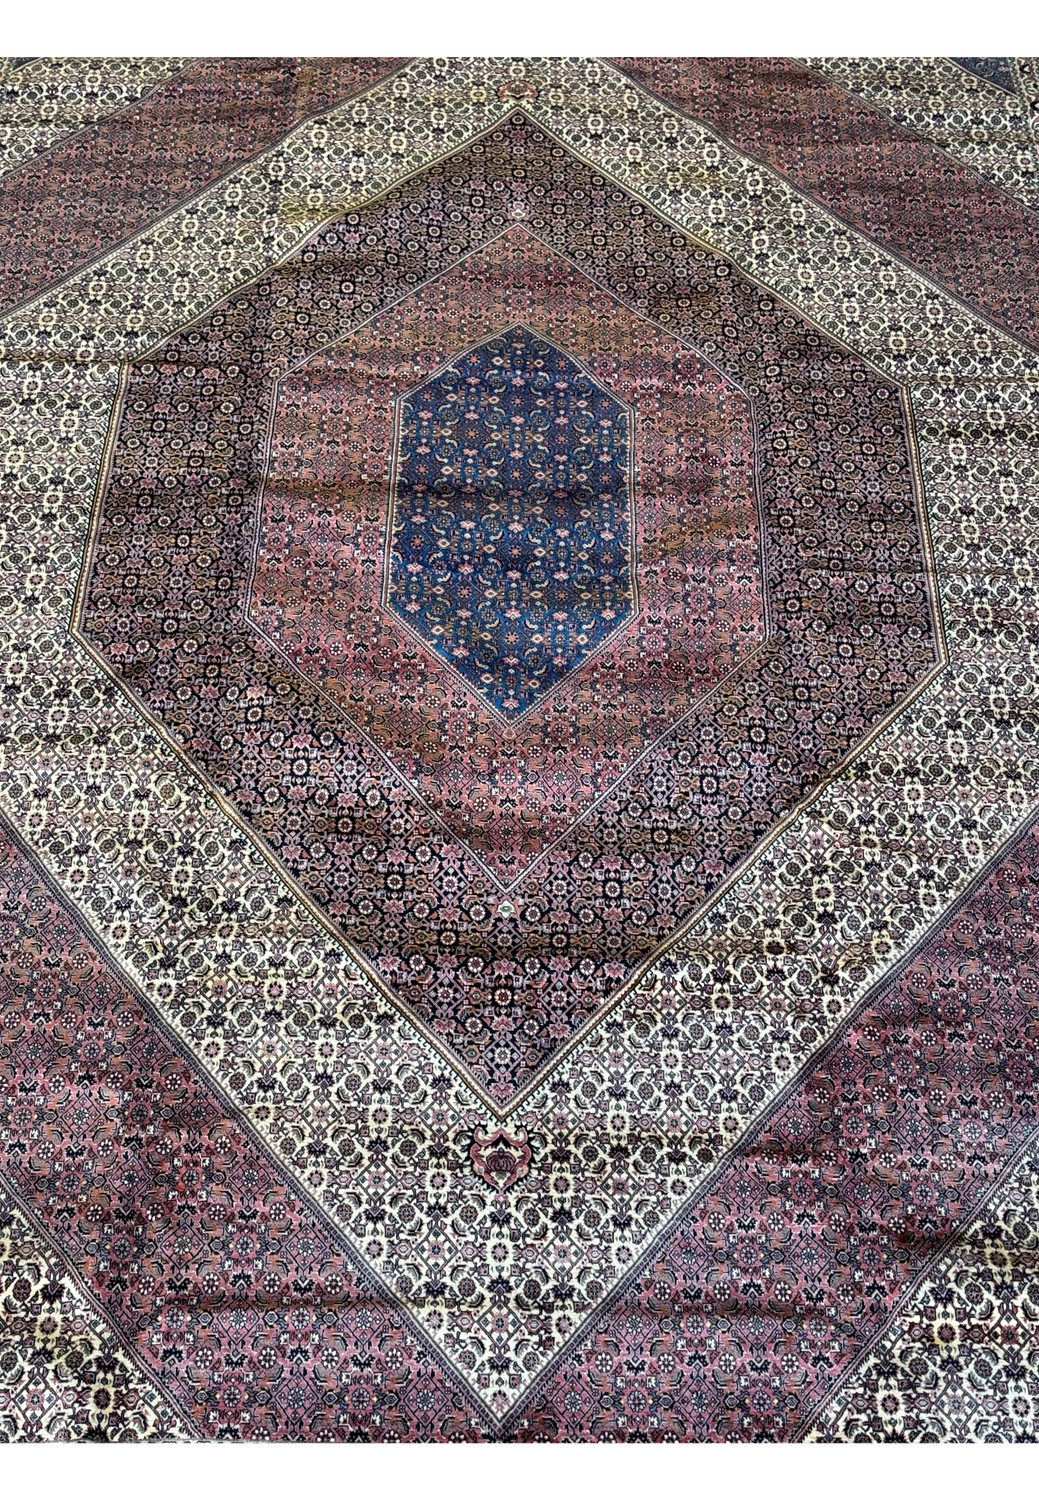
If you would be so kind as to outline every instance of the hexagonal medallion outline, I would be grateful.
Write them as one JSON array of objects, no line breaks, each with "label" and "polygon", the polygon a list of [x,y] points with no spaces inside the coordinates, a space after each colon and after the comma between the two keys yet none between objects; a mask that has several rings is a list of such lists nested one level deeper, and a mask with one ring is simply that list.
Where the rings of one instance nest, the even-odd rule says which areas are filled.
[{"label": "hexagonal medallion outline", "polygon": [[[420,381],[413,379],[402,387],[389,375],[392,391],[371,414],[385,438],[368,452],[368,467],[381,462],[385,466],[377,556],[366,558],[375,565],[372,573],[362,560],[356,583],[372,577],[375,586],[354,624],[358,624],[367,616],[379,616],[391,634],[420,654],[444,687],[453,690],[452,712],[459,716],[467,715],[462,699],[485,716],[487,727],[511,738],[484,746],[486,769],[497,779],[501,746],[508,745],[507,753],[513,757],[524,754],[523,746],[514,746],[511,737],[519,733],[538,734],[543,713],[559,712],[559,705],[586,676],[589,669],[612,678],[612,659],[615,652],[629,652],[623,666],[630,669],[630,662],[650,659],[666,640],[669,632],[661,630],[662,619],[654,618],[655,593],[646,575],[645,559],[650,558],[650,569],[660,573],[660,559],[669,555],[656,545],[661,524],[666,525],[666,505],[662,510],[658,493],[647,512],[654,517],[652,538],[646,538],[648,518],[644,495],[635,494],[633,508],[636,530],[634,551],[637,559],[638,608],[599,645],[543,693],[523,713],[509,719],[453,667],[449,659],[439,654],[391,607],[385,607],[384,586],[395,419],[399,403],[457,361],[465,351],[481,347],[490,338],[521,327],[565,355],[569,361],[591,375],[591,380],[637,418],[639,410],[638,402],[617,396],[611,384],[598,373],[589,352],[573,353],[574,345],[568,338],[543,333],[547,309],[540,308],[535,316],[511,311],[503,318],[481,325],[480,319],[470,319],[470,337],[440,343],[438,353]],[[280,631],[260,619],[254,610],[256,577],[264,555],[272,556],[264,540],[266,533],[264,518],[265,492],[271,478],[267,466],[259,494],[253,550],[242,620],[277,653],[287,667],[313,686],[343,714],[345,721],[356,728],[407,787],[421,797],[425,808],[436,820],[442,831],[457,839],[499,891],[510,891],[548,857],[625,774],[621,768],[610,781],[594,787],[583,805],[568,810],[559,822],[560,807],[551,808],[557,824],[535,848],[510,853],[516,860],[507,870],[485,848],[489,828],[496,840],[501,826],[493,814],[500,809],[487,806],[488,787],[480,783],[466,799],[464,808],[441,812],[442,787],[429,781],[416,783],[414,765],[401,765],[399,748],[372,732],[354,703],[345,707],[335,685],[330,689],[286,643]],[[757,407],[744,386],[689,338],[679,338],[628,308],[622,299],[609,298],[615,316],[636,320],[638,330],[625,347],[638,353],[640,369],[647,353],[639,335],[644,323],[655,339],[678,345],[675,357],[694,360],[704,373],[718,378],[728,399],[736,398],[743,407],[752,432],[753,462],[747,499],[753,514],[755,569],[761,593],[761,631],[743,660],[749,661],[761,650],[776,625],[768,589],[764,516],[757,466],[759,436]],[[452,267],[444,276],[452,277],[475,258],[496,257],[503,248],[505,265],[518,256],[547,256],[595,296],[596,289],[580,269],[525,230],[518,242],[515,227],[473,252],[457,267]],[[320,364],[336,358],[343,342],[357,339],[368,324],[362,323],[359,330],[314,350],[296,364],[275,377],[272,391],[267,456],[270,462],[270,436],[279,428],[279,411],[289,382],[296,381],[315,360]],[[650,751],[662,736],[674,730],[711,697],[723,679],[703,684],[666,728],[658,723],[649,747]],[[649,474],[658,475],[654,465],[646,465],[642,453],[643,438],[652,425],[639,418],[631,427],[632,472],[641,487]],[[474,829],[468,825],[468,816],[475,813],[478,800],[487,812],[486,820]],[[435,742],[456,749],[463,741],[443,733]],[[326,660],[335,672],[340,666],[340,652],[333,648]],[[713,621],[713,614],[694,611],[685,615],[689,620]],[[415,298],[429,295],[429,288],[414,291],[400,306],[410,306]],[[722,678],[739,669],[740,661],[733,661],[722,674]],[[690,435],[698,430],[696,418],[686,424]],[[641,743],[636,754],[641,759],[647,747]],[[607,768],[596,763],[592,776]],[[338,400],[328,410],[340,412]],[[644,644],[650,647],[648,659],[643,652]],[[305,589],[299,600],[310,596]],[[649,634],[643,643],[640,634]],[[554,304],[550,316],[555,317]]]},{"label": "hexagonal medallion outline", "polygon": [[[527,322],[516,321],[486,334],[455,352],[422,381],[397,394],[393,402],[393,438],[387,500],[381,605],[394,624],[432,655],[467,692],[477,695],[487,710],[502,723],[513,727],[544,705],[571,675],[604,651],[637,619],[641,609],[638,574],[638,528],[635,462],[635,408],[605,385],[581,358]],[[623,414],[626,423],[624,463],[626,544],[626,602],[614,621],[588,648],[575,656],[541,688],[514,706],[499,706],[494,697],[468,674],[402,611],[394,597],[394,563],[402,561],[395,549],[399,501],[403,419],[407,405],[420,393],[437,384],[466,358],[518,334],[547,347],[564,363],[577,370],[603,397]]]}]

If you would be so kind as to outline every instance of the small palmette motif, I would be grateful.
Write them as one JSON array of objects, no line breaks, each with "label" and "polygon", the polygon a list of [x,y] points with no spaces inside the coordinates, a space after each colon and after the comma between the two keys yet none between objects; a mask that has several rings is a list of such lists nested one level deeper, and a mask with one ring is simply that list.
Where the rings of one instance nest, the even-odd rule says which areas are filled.
[{"label": "small palmette motif", "polygon": [[532,1155],[531,1149],[527,1142],[527,1133],[523,1129],[512,1135],[502,1128],[484,1135],[476,1130],[470,1155],[474,1168],[487,1182],[501,1191],[512,1187],[527,1174]]}]

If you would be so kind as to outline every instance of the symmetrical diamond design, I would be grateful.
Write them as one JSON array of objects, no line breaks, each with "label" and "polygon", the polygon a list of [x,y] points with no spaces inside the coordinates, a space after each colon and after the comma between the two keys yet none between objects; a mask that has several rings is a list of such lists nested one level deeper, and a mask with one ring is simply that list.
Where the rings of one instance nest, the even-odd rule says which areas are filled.
[{"label": "symmetrical diamond design", "polygon": [[[627,199],[517,116],[492,147],[478,143],[455,163],[462,177],[489,173],[479,212],[460,213],[467,244],[441,248],[433,230],[422,265],[386,260],[380,286],[335,280],[362,233],[350,218],[316,239],[291,275],[283,270],[180,333],[129,372],[82,597],[82,631],[373,970],[500,1107],[537,1082],[562,1047],[689,924],[723,879],[936,668],[929,574],[902,394],[897,384]],[[563,412],[596,421],[625,405],[628,459],[614,433],[605,461],[613,547],[627,462],[639,481],[625,551],[591,550],[587,655],[536,656],[544,641],[506,641],[509,600],[491,579],[484,665],[474,681],[441,652],[478,598],[464,593],[459,533],[498,453],[509,489],[529,491],[518,520],[563,531],[547,481],[572,496],[595,440],[535,441],[541,396],[517,398],[504,371],[537,355],[571,394]],[[419,442],[425,395],[446,394],[468,351],[475,371],[501,370],[506,408],[525,434],[522,448],[504,444],[489,396],[464,409],[456,475],[446,475],[458,525],[450,546],[411,550],[421,510],[418,461],[451,433]],[[444,212],[436,173],[366,212],[375,236]],[[444,586],[415,630],[393,567],[404,559]],[[551,574],[548,612],[572,630],[573,592]],[[194,412],[190,462],[168,424],[179,411]],[[606,637],[607,576],[630,612]],[[537,672],[494,676],[509,646]],[[508,193],[531,194],[519,224]],[[638,553],[638,608],[630,574]]]}]

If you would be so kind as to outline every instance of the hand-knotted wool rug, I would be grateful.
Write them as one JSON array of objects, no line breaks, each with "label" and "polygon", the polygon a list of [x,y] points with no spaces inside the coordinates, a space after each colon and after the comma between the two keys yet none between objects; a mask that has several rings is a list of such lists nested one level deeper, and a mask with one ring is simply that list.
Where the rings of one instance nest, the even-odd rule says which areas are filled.
[{"label": "hand-knotted wool rug", "polygon": [[1039,1396],[1039,707],[1035,551],[1039,525],[1039,68],[1029,59],[372,59],[7,59],[2,77],[2,730],[0,734],[0,1434],[14,1441],[1035,1442]]}]

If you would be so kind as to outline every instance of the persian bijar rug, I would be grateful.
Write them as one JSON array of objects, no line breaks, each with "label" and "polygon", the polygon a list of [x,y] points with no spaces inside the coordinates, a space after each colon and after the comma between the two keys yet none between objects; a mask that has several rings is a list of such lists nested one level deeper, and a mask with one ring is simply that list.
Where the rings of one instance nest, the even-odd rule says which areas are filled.
[{"label": "persian bijar rug", "polygon": [[1035,550],[1039,520],[1039,80],[1034,59],[586,59],[7,59],[2,80],[3,705],[0,732],[0,1435],[12,1441],[1020,1442],[1039,1433],[1039,970],[1039,766]]}]

